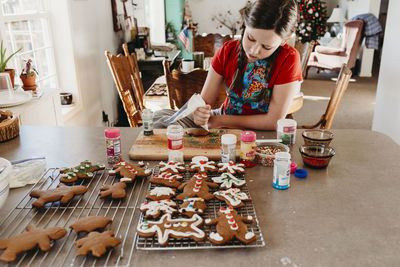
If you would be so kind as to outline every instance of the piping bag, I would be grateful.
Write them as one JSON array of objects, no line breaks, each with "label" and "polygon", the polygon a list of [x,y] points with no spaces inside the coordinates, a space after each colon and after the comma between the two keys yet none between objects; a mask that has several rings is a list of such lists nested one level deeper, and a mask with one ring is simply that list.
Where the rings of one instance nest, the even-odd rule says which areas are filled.
[{"label": "piping bag", "polygon": [[[193,96],[188,100],[188,102],[183,105],[175,114],[168,118],[165,122],[170,124],[176,122],[176,121],[188,116],[192,114],[198,107],[205,106],[206,104],[205,102],[200,95],[196,93],[196,94],[191,95]],[[201,125],[201,127],[205,129],[207,131],[209,131],[208,126],[206,123],[205,125]]]}]

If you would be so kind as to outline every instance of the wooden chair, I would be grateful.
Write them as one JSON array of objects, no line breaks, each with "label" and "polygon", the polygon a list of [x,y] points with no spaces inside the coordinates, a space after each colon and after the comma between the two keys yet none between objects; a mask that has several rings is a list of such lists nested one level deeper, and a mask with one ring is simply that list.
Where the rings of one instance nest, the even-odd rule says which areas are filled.
[{"label": "wooden chair", "polygon": [[127,57],[129,62],[132,75],[133,88],[134,96],[135,94],[135,99],[139,106],[139,108],[142,112],[144,108],[145,110],[144,102],[143,104],[144,94],[145,94],[139,69],[136,56],[135,53],[129,53],[128,47],[126,43],[125,42],[122,46],[126,57]]},{"label": "wooden chair", "polygon": [[311,42],[302,43],[297,40],[297,37],[296,39],[294,48],[298,51],[301,57],[301,61],[302,75],[304,80],[306,77],[307,68],[307,64],[309,60],[310,56],[314,49],[316,43],[313,39]]},{"label": "wooden chair", "polygon": [[114,80],[116,86],[125,111],[127,115],[129,123],[131,127],[138,127],[141,122],[141,115],[139,110],[138,105],[135,101],[135,98],[133,94],[133,90],[134,86],[132,78],[133,74],[131,71],[131,66],[128,57],[121,54],[116,56],[112,55],[109,51],[105,51],[105,55],[107,59],[107,62]]},{"label": "wooden chair", "polygon": [[325,113],[322,115],[320,120],[316,124],[308,126],[305,125],[300,128],[311,129],[320,126],[321,129],[330,129],[337,110],[339,104],[347,87],[352,74],[351,70],[347,66],[346,64],[343,64],[339,74],[338,79],[336,83],[336,86],[332,93],[328,104]]},{"label": "wooden chair", "polygon": [[[203,69],[197,68],[190,72],[186,73],[180,71],[176,69],[170,71],[169,63],[166,59],[163,62],[164,71],[168,90],[168,96],[171,109],[180,109],[190,98],[194,93],[200,94],[206,79],[208,73],[209,72]],[[211,108],[219,108],[224,101],[226,97],[225,86],[222,86],[220,92],[216,102]]]},{"label": "wooden chair", "polygon": [[200,51],[204,52],[204,56],[207,57],[213,57],[214,55],[221,46],[226,42],[232,40],[231,36],[227,35],[226,36],[222,36],[219,34],[209,34],[205,36],[198,35],[194,37],[194,45],[193,50],[196,51]]}]

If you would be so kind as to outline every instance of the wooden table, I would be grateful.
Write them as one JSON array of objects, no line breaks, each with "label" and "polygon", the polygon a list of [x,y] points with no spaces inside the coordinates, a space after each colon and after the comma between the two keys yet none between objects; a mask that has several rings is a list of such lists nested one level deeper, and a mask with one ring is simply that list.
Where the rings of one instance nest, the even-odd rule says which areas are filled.
[{"label": "wooden table", "polygon": [[[221,249],[158,251],[134,251],[130,266],[399,266],[400,236],[399,226],[400,218],[399,208],[400,198],[399,190],[400,186],[398,157],[400,148],[391,138],[377,132],[366,130],[332,130],[335,136],[332,145],[336,149],[336,154],[327,169],[317,170],[304,167],[298,149],[303,142],[300,129],[297,134],[297,141],[291,152],[293,160],[302,168],[307,169],[309,177],[305,179],[291,178],[291,188],[283,191],[272,188],[272,168],[257,166],[248,170],[246,177],[266,246],[261,248],[247,249]],[[98,162],[105,162],[104,128],[58,127],[22,127],[20,137],[0,145],[0,156],[10,160],[14,160],[43,155],[47,157],[47,167],[57,167],[75,165],[79,160],[88,159]],[[29,186],[19,189],[12,189],[6,204],[0,211],[0,218],[4,218],[8,213],[29,190]],[[121,128],[122,151],[124,158],[128,159],[128,151],[141,129],[133,128]],[[258,138],[275,138],[275,132],[257,132]],[[132,235],[137,223],[136,217],[132,226]],[[113,222],[111,229],[117,228],[118,222]],[[70,266],[80,264],[78,259],[74,262]],[[130,252],[124,251],[125,259]],[[113,253],[119,253],[118,247]],[[58,266],[56,261],[53,266]]]}]

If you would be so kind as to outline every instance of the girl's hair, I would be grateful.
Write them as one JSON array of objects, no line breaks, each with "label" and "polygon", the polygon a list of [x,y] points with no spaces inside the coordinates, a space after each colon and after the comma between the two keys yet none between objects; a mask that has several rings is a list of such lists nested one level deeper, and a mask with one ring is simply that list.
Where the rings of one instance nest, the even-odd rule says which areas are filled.
[{"label": "girl's hair", "polygon": [[[244,18],[246,25],[252,28],[258,29],[273,30],[277,34],[283,38],[287,38],[295,31],[298,17],[298,8],[295,0],[257,0],[245,11]],[[228,92],[238,87],[242,86],[243,74],[243,70],[245,67],[247,62],[247,58],[241,41],[240,41],[237,69],[233,77],[232,82],[228,90]],[[271,70],[275,58],[280,50],[280,46],[271,56],[267,58],[267,66],[265,72],[265,81],[267,82],[270,80]],[[265,99],[266,89],[268,88],[263,88],[263,91],[260,95],[260,99]],[[242,34],[241,39],[243,39],[245,30],[245,25],[242,30]]]}]

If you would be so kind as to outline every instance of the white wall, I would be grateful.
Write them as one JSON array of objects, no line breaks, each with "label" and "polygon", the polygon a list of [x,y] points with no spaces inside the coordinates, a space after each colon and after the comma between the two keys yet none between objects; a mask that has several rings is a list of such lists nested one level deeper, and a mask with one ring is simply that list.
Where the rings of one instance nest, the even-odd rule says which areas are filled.
[{"label": "white wall", "polygon": [[400,36],[398,33],[398,25],[400,25],[400,16],[397,14],[400,9],[400,1],[392,0],[389,3],[386,27],[379,75],[376,100],[376,104],[373,121],[372,129],[386,134],[393,138],[400,145],[400,80],[399,70],[400,54],[398,49],[400,42]]}]

